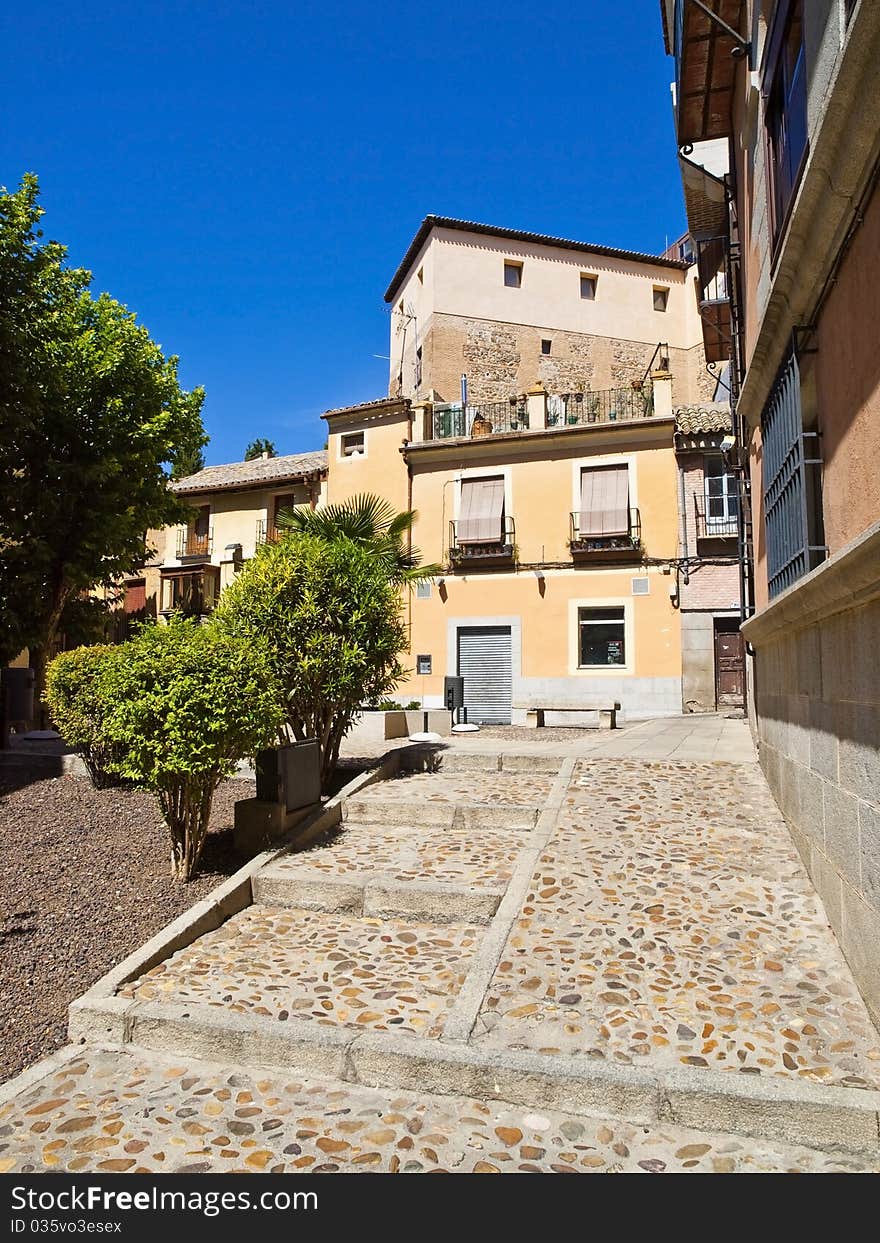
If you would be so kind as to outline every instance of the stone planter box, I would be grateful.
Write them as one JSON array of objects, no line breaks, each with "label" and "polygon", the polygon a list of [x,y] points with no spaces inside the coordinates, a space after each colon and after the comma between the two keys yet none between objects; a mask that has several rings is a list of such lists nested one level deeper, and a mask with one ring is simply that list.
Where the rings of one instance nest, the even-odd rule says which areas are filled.
[{"label": "stone planter box", "polygon": [[359,737],[367,741],[380,741],[407,736],[406,713],[400,709],[389,711],[365,711],[358,716],[348,738]]},{"label": "stone planter box", "polygon": [[[451,719],[450,712],[445,709],[435,709],[427,711],[428,725],[428,731],[443,736],[451,735]],[[404,714],[406,719],[407,735],[424,732],[424,710],[407,710]]]}]

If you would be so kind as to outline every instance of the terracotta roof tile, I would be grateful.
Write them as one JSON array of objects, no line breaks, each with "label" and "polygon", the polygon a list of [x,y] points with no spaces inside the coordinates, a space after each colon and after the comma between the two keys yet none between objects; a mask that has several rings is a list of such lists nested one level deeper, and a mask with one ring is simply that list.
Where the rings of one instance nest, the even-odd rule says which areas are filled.
[{"label": "terracotta roof tile", "polygon": [[726,432],[732,430],[732,420],[728,402],[712,402],[675,407],[674,412],[677,432],[686,435],[695,435],[716,432]]},{"label": "terracotta roof tile", "polygon": [[327,451],[321,450],[301,454],[285,455],[207,467],[196,473],[171,483],[170,490],[183,494],[188,494],[266,485],[270,486],[295,480],[307,475],[326,472],[328,461]]}]

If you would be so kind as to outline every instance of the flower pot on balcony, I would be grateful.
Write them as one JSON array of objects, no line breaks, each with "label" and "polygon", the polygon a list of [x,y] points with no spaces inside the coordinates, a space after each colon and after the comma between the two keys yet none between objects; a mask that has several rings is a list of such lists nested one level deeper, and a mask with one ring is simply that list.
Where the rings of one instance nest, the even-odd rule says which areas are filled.
[{"label": "flower pot on balcony", "polygon": [[492,434],[492,425],[489,420],[478,414],[473,421],[471,432],[471,437],[480,437]]}]

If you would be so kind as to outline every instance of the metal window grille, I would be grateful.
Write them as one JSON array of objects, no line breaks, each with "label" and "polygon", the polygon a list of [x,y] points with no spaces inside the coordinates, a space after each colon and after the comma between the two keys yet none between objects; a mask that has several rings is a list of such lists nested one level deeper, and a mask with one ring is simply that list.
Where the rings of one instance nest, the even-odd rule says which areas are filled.
[{"label": "metal window grille", "polygon": [[796,350],[792,349],[777,377],[762,415],[763,473],[763,495],[767,543],[768,589],[771,600],[812,570],[824,558],[825,548],[815,540],[814,533],[819,525],[818,494],[818,471],[822,463],[818,456],[807,457],[804,442],[808,438],[817,444],[816,433],[805,433],[803,426],[800,374]]}]

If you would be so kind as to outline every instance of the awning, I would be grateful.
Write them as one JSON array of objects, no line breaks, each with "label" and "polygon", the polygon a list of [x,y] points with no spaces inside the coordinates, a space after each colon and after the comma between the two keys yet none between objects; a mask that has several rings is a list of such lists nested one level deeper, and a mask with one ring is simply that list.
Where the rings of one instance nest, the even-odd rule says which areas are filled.
[{"label": "awning", "polygon": [[[738,69],[742,62],[731,54],[739,44],[693,0],[676,0],[675,48],[677,65],[677,135],[679,145],[728,136],[731,131],[732,106]],[[710,8],[730,28],[739,33],[744,25],[744,0],[714,0]]]},{"label": "awning", "polygon": [[588,468],[581,471],[581,508],[579,534],[585,536],[629,535],[629,505],[628,469],[624,466]]},{"label": "awning", "polygon": [[726,236],[728,229],[726,194],[724,181],[681,154],[679,160],[689,231],[694,239],[705,239]]},{"label": "awning", "polygon": [[500,542],[502,538],[502,521],[504,505],[504,477],[483,479],[463,480],[461,484],[460,511],[456,530],[458,543],[477,543]]}]

